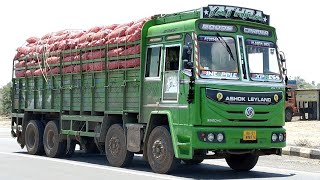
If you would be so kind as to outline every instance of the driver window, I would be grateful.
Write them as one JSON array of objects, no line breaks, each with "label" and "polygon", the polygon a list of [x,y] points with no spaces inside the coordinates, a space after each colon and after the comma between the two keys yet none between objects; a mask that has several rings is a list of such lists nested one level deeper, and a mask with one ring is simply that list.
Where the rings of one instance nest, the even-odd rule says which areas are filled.
[{"label": "driver window", "polygon": [[180,46],[175,46],[177,47],[167,47],[166,50],[166,57],[165,62],[166,62],[165,66],[165,70],[168,71],[179,70],[180,48]]}]

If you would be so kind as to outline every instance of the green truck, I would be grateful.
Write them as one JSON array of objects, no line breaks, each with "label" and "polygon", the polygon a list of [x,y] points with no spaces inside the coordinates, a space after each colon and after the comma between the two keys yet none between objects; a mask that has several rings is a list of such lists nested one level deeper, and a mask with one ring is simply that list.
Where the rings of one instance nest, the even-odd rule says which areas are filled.
[{"label": "green truck", "polygon": [[[177,13],[154,16],[144,23],[141,32],[141,39],[130,42],[115,42],[100,46],[70,49],[56,52],[37,54],[38,64],[13,68],[13,73],[31,71],[37,68],[58,68],[55,74],[41,72],[22,76],[13,75],[12,84],[12,136],[16,138],[21,147],[26,147],[29,154],[45,154],[50,157],[64,157],[73,155],[76,143],[89,152],[105,152],[108,163],[112,166],[123,167],[132,162],[134,154],[143,154],[144,159],[148,162],[155,173],[169,173],[182,161],[187,164],[199,164],[205,159],[225,158],[230,168],[239,171],[248,171],[256,165],[259,156],[272,154],[281,155],[281,150],[286,144],[286,132],[283,127],[285,122],[284,111],[286,95],[285,88],[285,58],[278,52],[276,30],[269,25],[269,16],[258,10],[224,5],[210,5],[198,9]],[[138,53],[124,55],[120,53],[112,57],[107,55],[110,49],[122,48],[126,49],[138,44],[140,48]],[[83,59],[83,54],[97,50],[104,51],[105,57],[88,60]],[[55,64],[49,64],[44,60],[53,55],[59,56],[59,61]],[[76,52],[80,58],[65,62],[64,56]],[[28,63],[34,56],[15,57],[20,62]],[[86,65],[98,63],[104,67],[88,70]],[[129,65],[132,58],[140,60],[136,65]],[[78,71],[65,71],[65,67],[71,66]]]}]

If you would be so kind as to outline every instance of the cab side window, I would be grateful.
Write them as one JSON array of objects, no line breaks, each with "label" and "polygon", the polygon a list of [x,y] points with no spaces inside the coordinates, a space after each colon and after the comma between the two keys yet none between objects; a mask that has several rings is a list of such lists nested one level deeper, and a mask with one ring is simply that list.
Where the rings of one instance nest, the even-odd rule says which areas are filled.
[{"label": "cab side window", "polygon": [[153,47],[148,48],[147,52],[147,56],[146,67],[145,77],[159,77],[160,72],[160,68],[161,52],[161,48],[160,46],[158,47]]}]

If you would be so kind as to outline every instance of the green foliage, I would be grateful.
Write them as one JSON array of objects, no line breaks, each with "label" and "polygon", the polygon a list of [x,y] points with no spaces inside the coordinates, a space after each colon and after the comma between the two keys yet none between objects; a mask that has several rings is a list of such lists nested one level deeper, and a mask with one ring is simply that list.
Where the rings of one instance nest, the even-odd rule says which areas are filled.
[{"label": "green foliage", "polygon": [[292,79],[295,79],[297,82],[297,87],[300,89],[314,89],[318,87],[320,87],[320,83],[318,83],[318,85],[316,87],[315,81],[312,81],[312,83],[307,82],[307,81],[299,76],[297,76]]},{"label": "green foliage", "polygon": [[3,86],[0,90],[0,113],[4,115],[9,115],[11,112],[11,107],[12,103],[11,98],[11,83],[6,84],[8,85]]}]

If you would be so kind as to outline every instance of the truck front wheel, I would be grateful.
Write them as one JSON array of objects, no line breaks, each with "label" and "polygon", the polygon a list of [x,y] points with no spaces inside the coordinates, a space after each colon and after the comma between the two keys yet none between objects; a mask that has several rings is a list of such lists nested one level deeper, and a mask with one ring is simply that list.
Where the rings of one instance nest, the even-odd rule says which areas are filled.
[{"label": "truck front wheel", "polygon": [[43,136],[44,128],[41,122],[33,120],[31,120],[27,125],[26,129],[25,136],[26,147],[29,154],[35,155],[39,155],[43,154],[44,149],[43,144]]},{"label": "truck front wheel", "polygon": [[291,122],[293,114],[292,110],[288,109],[286,109],[285,112],[285,122]]},{"label": "truck front wheel", "polygon": [[113,124],[108,130],[105,141],[105,146],[106,156],[108,161],[111,166],[120,167],[124,167],[128,165],[132,162],[134,154],[134,153],[131,152],[127,150],[126,141],[125,135],[122,126],[118,124]]},{"label": "truck front wheel", "polygon": [[158,126],[152,130],[151,134],[150,134],[147,146],[147,154],[149,163],[153,171],[157,173],[165,174],[170,172],[173,171],[180,162],[181,161],[177,159],[174,154],[173,146],[170,133],[168,126]]},{"label": "truck front wheel", "polygon": [[231,154],[226,157],[226,161],[230,168],[237,171],[248,171],[252,169],[256,164],[258,160],[259,156],[254,155],[250,154],[245,154],[235,155]]},{"label": "truck front wheel", "polygon": [[55,121],[49,121],[46,126],[44,131],[44,135],[43,140],[44,148],[45,152],[48,157],[60,157],[66,154],[66,141],[60,141],[58,127],[58,123]]}]

